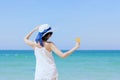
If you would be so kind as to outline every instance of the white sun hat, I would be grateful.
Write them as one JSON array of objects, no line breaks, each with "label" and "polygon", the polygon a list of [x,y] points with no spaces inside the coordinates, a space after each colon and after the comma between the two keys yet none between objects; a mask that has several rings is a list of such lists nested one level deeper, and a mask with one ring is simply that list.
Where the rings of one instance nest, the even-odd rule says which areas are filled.
[{"label": "white sun hat", "polygon": [[44,24],[40,25],[38,30],[38,34],[35,40],[38,44],[38,41],[41,43],[39,44],[43,46],[42,39],[43,36],[49,32],[53,32],[51,31],[51,27],[47,24]]}]

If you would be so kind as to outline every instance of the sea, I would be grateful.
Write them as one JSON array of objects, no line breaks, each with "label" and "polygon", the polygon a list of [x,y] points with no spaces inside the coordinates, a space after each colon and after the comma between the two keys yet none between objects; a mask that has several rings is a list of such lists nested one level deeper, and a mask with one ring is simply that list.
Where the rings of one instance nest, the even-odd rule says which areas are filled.
[{"label": "sea", "polygon": [[[58,80],[120,80],[120,50],[78,50],[74,52],[69,56],[65,58],[61,58],[54,53],[52,53],[53,56],[55,61],[59,76],[58,75]],[[34,51],[30,50],[0,50],[0,80],[34,80],[35,67],[36,61],[35,63],[35,58]],[[63,50],[61,51],[65,52],[68,50]]]}]

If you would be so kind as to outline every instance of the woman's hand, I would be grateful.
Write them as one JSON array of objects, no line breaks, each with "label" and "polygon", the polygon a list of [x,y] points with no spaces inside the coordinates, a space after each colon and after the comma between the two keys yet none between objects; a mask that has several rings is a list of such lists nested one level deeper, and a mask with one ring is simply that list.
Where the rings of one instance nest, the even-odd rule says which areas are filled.
[{"label": "woman's hand", "polygon": [[40,26],[36,26],[33,30],[37,31],[38,30]]},{"label": "woman's hand", "polygon": [[75,47],[77,50],[80,46],[80,42],[76,42]]}]

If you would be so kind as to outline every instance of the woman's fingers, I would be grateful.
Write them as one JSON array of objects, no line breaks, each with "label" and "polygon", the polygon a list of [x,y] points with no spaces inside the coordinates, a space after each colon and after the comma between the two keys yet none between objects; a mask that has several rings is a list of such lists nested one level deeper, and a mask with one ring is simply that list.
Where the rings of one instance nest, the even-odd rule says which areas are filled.
[{"label": "woman's fingers", "polygon": [[38,26],[34,28],[34,30],[38,30],[39,28],[39,26]]}]

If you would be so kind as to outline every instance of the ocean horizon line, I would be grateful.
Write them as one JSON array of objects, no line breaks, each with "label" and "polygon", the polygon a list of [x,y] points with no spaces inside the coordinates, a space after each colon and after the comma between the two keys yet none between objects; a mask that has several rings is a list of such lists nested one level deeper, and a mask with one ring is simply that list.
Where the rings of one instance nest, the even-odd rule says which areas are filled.
[{"label": "ocean horizon line", "polygon": [[[0,49],[0,51],[33,51],[35,50],[29,49]],[[88,49],[84,49],[86,50],[75,50],[78,51],[120,51],[118,48],[118,50],[114,50],[104,49],[99,50],[91,49],[92,50]],[[63,51],[68,51],[70,49],[59,49]]]}]

